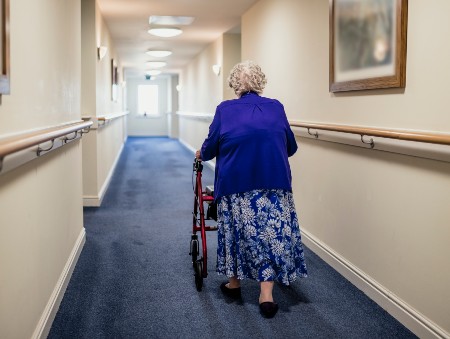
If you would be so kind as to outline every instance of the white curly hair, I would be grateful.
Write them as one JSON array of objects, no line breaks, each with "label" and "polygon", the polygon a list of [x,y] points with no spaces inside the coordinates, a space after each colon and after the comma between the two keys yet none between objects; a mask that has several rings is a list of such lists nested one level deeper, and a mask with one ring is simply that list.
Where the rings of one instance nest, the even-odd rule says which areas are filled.
[{"label": "white curly hair", "polygon": [[249,60],[236,64],[232,69],[228,78],[228,83],[238,97],[242,96],[242,94],[249,92],[255,92],[261,94],[267,82],[265,75],[262,71],[260,66],[252,61]]}]

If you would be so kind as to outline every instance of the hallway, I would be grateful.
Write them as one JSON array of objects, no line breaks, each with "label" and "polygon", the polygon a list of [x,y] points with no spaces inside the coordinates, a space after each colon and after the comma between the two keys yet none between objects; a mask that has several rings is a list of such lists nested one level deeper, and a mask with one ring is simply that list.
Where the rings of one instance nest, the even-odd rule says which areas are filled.
[{"label": "hallway", "polygon": [[[415,336],[347,281],[306,247],[306,258],[310,276],[294,283],[291,288],[275,287],[274,295],[280,306],[280,313],[273,319],[264,319],[258,314],[258,284],[252,281],[243,281],[243,302],[226,303],[218,287],[224,278],[215,273],[216,232],[208,235],[209,275],[204,281],[203,292],[196,292],[188,251],[191,228],[193,196],[191,179],[192,167],[192,154],[177,141],[169,138],[137,138],[129,137],[102,205],[98,208],[85,208],[84,221],[86,232],[86,242],[83,249],[50,332],[49,338],[291,338],[415,338]],[[213,173],[206,165],[203,175],[205,184],[213,181]]]},{"label": "hallway", "polygon": [[[443,43],[450,31],[450,1],[367,0],[133,0],[0,0],[1,67],[0,82],[0,339],[80,338],[143,337],[321,337],[356,338],[417,336],[422,339],[450,339],[450,211],[450,98],[448,90],[450,47]],[[227,304],[218,290],[224,279],[215,273],[216,234],[209,234],[209,273],[203,292],[196,292],[189,250],[193,196],[191,179],[193,155],[207,137],[219,103],[237,98],[227,79],[233,66],[248,59],[259,64],[267,80],[262,96],[281,102],[299,149],[290,159],[293,197],[298,210],[309,275],[289,289],[274,288],[280,310],[275,319],[263,320],[258,311],[256,283],[244,282],[242,303]],[[368,69],[345,70],[347,61],[354,60],[363,45],[365,61],[377,61]],[[354,36],[339,33],[347,21],[368,27]],[[204,181],[212,183],[213,172],[207,167]]]}]

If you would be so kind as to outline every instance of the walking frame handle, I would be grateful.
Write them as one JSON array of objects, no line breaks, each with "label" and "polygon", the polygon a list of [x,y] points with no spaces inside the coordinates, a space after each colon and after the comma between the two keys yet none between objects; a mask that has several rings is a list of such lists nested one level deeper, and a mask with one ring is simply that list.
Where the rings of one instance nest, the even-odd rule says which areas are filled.
[{"label": "walking frame handle", "polygon": [[203,167],[202,160],[195,158],[194,161],[193,166],[193,170],[196,172],[202,172]]}]

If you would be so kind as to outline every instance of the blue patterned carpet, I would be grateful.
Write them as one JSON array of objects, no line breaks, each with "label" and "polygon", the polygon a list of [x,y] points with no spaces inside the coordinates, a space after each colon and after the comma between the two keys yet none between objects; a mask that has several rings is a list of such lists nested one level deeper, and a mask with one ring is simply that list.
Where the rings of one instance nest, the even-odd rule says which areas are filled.
[{"label": "blue patterned carpet", "polygon": [[[262,319],[258,307],[259,285],[252,281],[244,281],[242,285],[242,301],[229,303],[221,294],[219,287],[224,278],[215,273],[216,232],[208,234],[209,275],[204,281],[204,289],[198,293],[195,287],[189,249],[193,203],[193,193],[191,180],[193,155],[178,142],[167,138],[129,138],[126,144],[101,208],[86,208],[84,216],[87,239],[48,338],[415,338],[415,336],[312,252],[305,247],[309,278],[298,280],[289,289],[275,285],[274,296],[281,309],[273,319]],[[204,183],[213,184],[213,173],[205,166]]]}]

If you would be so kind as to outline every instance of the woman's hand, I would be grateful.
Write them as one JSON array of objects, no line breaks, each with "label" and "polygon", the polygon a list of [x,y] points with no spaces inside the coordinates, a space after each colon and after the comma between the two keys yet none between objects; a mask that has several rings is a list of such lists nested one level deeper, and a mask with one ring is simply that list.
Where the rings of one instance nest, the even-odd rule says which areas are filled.
[{"label": "woman's hand", "polygon": [[197,150],[195,154],[195,157],[200,160],[202,160],[201,157],[201,151],[199,150]]}]

